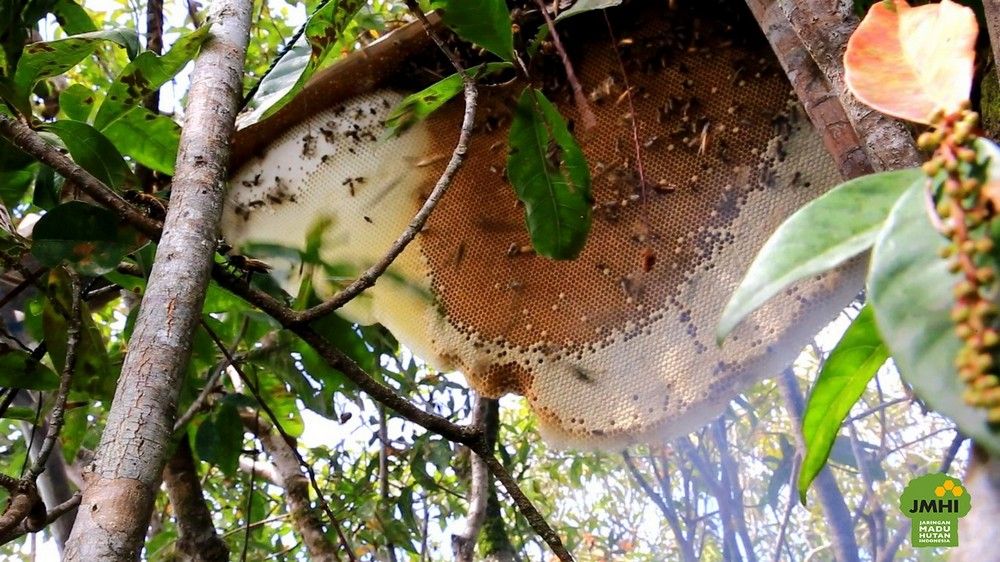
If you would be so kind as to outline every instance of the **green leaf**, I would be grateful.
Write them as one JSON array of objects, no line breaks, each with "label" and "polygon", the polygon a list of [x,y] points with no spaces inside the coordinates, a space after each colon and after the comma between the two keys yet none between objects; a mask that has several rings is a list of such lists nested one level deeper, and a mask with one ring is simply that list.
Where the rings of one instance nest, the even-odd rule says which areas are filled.
[{"label": "green leaf", "polygon": [[150,169],[169,175],[173,175],[179,143],[181,128],[173,119],[164,115],[156,114],[143,107],[137,107],[128,111],[109,123],[102,131],[110,141],[137,162]]},{"label": "green leaf", "polygon": [[79,201],[71,201],[57,206],[43,216],[34,227],[32,253],[42,264],[53,267],[67,261],[77,270],[86,275],[96,275],[114,269],[124,256],[144,244],[144,240],[135,231],[121,223],[115,214],[108,210]]},{"label": "green leaf", "polygon": [[579,0],[566,10],[561,12],[554,20],[557,22],[573,16],[589,11],[609,8],[617,6],[621,4],[623,0]]},{"label": "green leaf", "polygon": [[197,54],[201,45],[209,35],[209,24],[180,37],[166,54],[159,56],[149,51],[143,52],[130,62],[110,86],[94,120],[94,126],[100,130],[104,130],[114,121],[124,114],[141,108],[144,99],[151,93],[156,91],[185,67]]},{"label": "green leaf", "polygon": [[54,170],[46,165],[40,165],[38,173],[35,182],[35,187],[31,203],[40,208],[47,210],[51,209],[59,204],[59,195],[64,182],[62,177],[56,174]]},{"label": "green leaf", "polygon": [[482,46],[507,61],[514,61],[512,22],[504,0],[436,0],[431,3],[431,7],[440,11],[442,19],[446,25],[463,39]]},{"label": "green leaf", "polygon": [[240,116],[239,127],[246,127],[273,115],[299,92],[313,74],[340,53],[339,41],[345,29],[365,3],[361,0],[329,0],[318,8],[307,20],[305,33],[281,58],[261,81],[255,94],[246,107],[252,111]]},{"label": "green leaf", "polygon": [[67,35],[74,35],[89,32],[97,31],[97,28],[84,8],[72,0],[56,0],[51,8],[51,12]]},{"label": "green leaf", "polygon": [[39,169],[39,164],[32,158],[3,139],[0,139],[0,200],[8,208],[14,208],[20,204],[27,191],[33,184]]},{"label": "green leaf", "polygon": [[874,246],[867,284],[870,302],[874,309],[879,330],[903,378],[930,407],[954,420],[963,433],[995,454],[1000,454],[1000,437],[987,421],[985,410],[967,406],[962,397],[964,385],[957,375],[954,362],[962,343],[955,334],[950,314],[954,299],[952,288],[960,277],[948,272],[946,263],[937,253],[949,242],[930,225],[926,209],[924,186],[915,184],[904,195],[892,210]]},{"label": "green leaf", "polygon": [[[396,136],[415,124],[425,119],[463,90],[462,78],[460,74],[455,73],[414,94],[409,95],[393,108],[386,120],[386,127],[390,136]],[[465,70],[471,75],[476,77],[513,67],[508,63],[488,63],[483,65],[478,65]]]},{"label": "green leaf", "polygon": [[[262,398],[274,414],[284,431],[292,437],[300,437],[304,429],[304,425],[299,408],[296,402],[296,396],[288,391],[283,381],[269,372],[263,371],[258,374],[257,386]],[[266,415],[261,411],[262,416]]]},{"label": "green leaf", "polygon": [[98,95],[92,90],[81,84],[72,84],[62,91],[59,96],[60,107],[64,114],[70,119],[82,122],[88,122],[95,105],[95,101]]},{"label": "green leaf", "polygon": [[210,416],[197,426],[193,443],[193,448],[200,460],[216,465],[224,474],[230,477],[234,476],[238,467],[239,457],[243,448],[243,425],[236,406],[229,400],[223,399],[213,410]]},{"label": "green leaf", "polygon": [[83,122],[65,119],[46,124],[41,129],[54,133],[61,139],[75,162],[89,172],[106,185],[120,191],[133,176],[130,168],[113,144],[95,128]]},{"label": "green leaf", "polygon": [[870,381],[889,357],[888,351],[878,332],[872,307],[867,304],[854,320],[822,366],[804,413],[802,428],[806,449],[799,476],[798,485],[800,497],[803,503],[809,486],[825,464],[841,426],[853,406],[861,397]]},{"label": "green leaf", "polygon": [[84,33],[59,40],[33,43],[25,47],[14,75],[14,100],[9,100],[25,114],[30,114],[28,103],[29,96],[35,84],[41,79],[62,74],[73,67],[94,51],[101,42],[110,41],[125,47],[130,58],[134,58],[139,48],[138,38],[134,30],[123,28],[116,28],[107,30]]},{"label": "green leaf", "polygon": [[28,353],[24,351],[5,346],[0,346],[0,386],[7,388],[17,388],[35,390],[53,390],[59,386],[59,376],[49,368],[37,361]]},{"label": "green leaf", "polygon": [[507,163],[507,174],[519,198],[525,205],[526,220],[534,248],[541,255],[556,259],[571,259],[576,257],[583,247],[591,225],[590,176],[586,160],[579,146],[568,130],[565,120],[541,91],[527,87],[520,97],[509,133],[510,152]]},{"label": "green leaf", "polygon": [[924,182],[923,172],[917,168],[869,175],[843,183],[799,209],[784,222],[763,246],[722,313],[717,330],[717,337],[720,342],[748,315],[769,299],[796,281],[829,270],[868,249],[874,241],[894,203],[910,185]]},{"label": "green leaf", "polygon": [[111,85],[94,118],[94,126],[103,132],[121,152],[130,156],[145,167],[173,176],[180,135],[180,127],[172,118],[154,113],[143,106],[143,100],[182,70],[197,54],[202,44],[209,35],[209,26],[205,25],[179,38],[168,52],[161,56],[147,51],[136,57],[121,73]]}]

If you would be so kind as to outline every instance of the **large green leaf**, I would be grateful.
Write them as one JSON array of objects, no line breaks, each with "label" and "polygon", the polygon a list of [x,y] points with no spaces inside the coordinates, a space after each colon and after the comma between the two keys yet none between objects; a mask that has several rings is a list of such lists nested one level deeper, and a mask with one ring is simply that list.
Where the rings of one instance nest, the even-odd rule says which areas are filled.
[{"label": "large green leaf", "polygon": [[843,183],[799,209],[783,223],[763,246],[722,313],[717,330],[717,336],[720,341],[733,330],[740,321],[768,300],[796,281],[828,270],[868,249],[874,241],[894,203],[910,185],[924,182],[922,170],[908,169],[869,175]]},{"label": "large green leaf", "polygon": [[95,128],[83,122],[64,119],[43,125],[42,130],[56,134],[68,150],[74,161],[106,185],[117,190],[123,189],[127,181],[133,178],[131,170],[115,146]]},{"label": "large green leaf", "polygon": [[44,78],[63,74],[93,52],[102,41],[110,41],[120,45],[128,51],[129,57],[133,58],[138,51],[139,45],[135,31],[123,28],[116,28],[107,30],[78,34],[59,40],[33,43],[25,47],[15,72],[13,82],[15,99],[9,100],[25,114],[30,113],[28,103],[29,95],[36,82]]},{"label": "large green leaf", "polygon": [[804,414],[802,428],[806,449],[799,476],[798,486],[800,497],[804,503],[807,489],[825,464],[844,420],[853,406],[860,398],[869,382],[888,358],[888,350],[882,341],[877,329],[872,308],[867,304],[852,323],[824,363],[809,398]]},{"label": "large green leaf", "polygon": [[995,454],[1000,454],[1000,437],[988,423],[985,410],[967,406],[962,397],[964,385],[957,375],[954,362],[962,343],[955,334],[950,314],[954,299],[952,288],[960,277],[948,272],[947,264],[937,253],[949,242],[931,226],[928,216],[923,185],[913,185],[901,198],[891,212],[874,246],[867,284],[870,302],[873,307],[880,332],[903,378],[930,407],[954,420],[962,432]]},{"label": "large green leaf", "polygon": [[[463,90],[462,78],[460,74],[455,73],[414,94],[409,95],[393,108],[386,120],[386,126],[390,135],[398,135],[413,125],[425,119]],[[477,76],[512,67],[509,63],[488,63],[484,65],[477,65],[466,70],[470,75]]]},{"label": "large green leaf", "polygon": [[507,61],[514,61],[512,23],[505,0],[436,0],[431,3],[431,7],[440,11],[444,23],[462,38],[485,48]]},{"label": "large green leaf", "polygon": [[124,113],[107,125],[102,131],[113,144],[145,167],[169,175],[173,175],[179,143],[181,128],[173,119],[164,115],[156,114],[143,107],[137,107]]},{"label": "large green leaf", "polygon": [[89,32],[97,31],[97,28],[83,7],[72,0],[57,0],[52,5],[51,12],[55,17],[60,26],[68,35],[72,35]]},{"label": "large green leaf", "polygon": [[307,20],[304,34],[277,62],[260,83],[255,94],[246,106],[253,111],[241,116],[239,123],[240,127],[246,127],[272,115],[294,97],[317,70],[325,66],[340,53],[340,39],[345,29],[365,3],[361,0],[326,0]]},{"label": "large green leaf", "polygon": [[169,175],[173,174],[180,134],[180,126],[170,118],[153,112],[143,106],[143,100],[182,70],[197,54],[201,45],[209,35],[209,26],[205,25],[181,37],[166,54],[160,56],[148,51],[137,56],[121,73],[111,85],[94,118],[94,126],[103,132],[118,149],[146,167]]},{"label": "large green leaf", "polygon": [[568,129],[565,120],[541,91],[527,87],[520,97],[509,133],[510,152],[507,164],[507,174],[519,198],[525,205],[526,220],[534,248],[541,255],[557,259],[571,259],[580,254],[590,229],[591,211],[590,176],[586,160],[579,146]]},{"label": "large green leaf", "polygon": [[57,388],[59,383],[59,376],[50,369],[33,358],[29,353],[3,345],[0,349],[0,387],[9,388],[16,388],[36,390],[51,390]]},{"label": "large green leaf", "polygon": [[70,263],[77,270],[86,275],[97,275],[114,269],[124,256],[144,244],[144,240],[132,229],[121,224],[117,216],[106,209],[78,201],[71,201],[57,206],[45,214],[34,227],[32,253],[42,264],[53,267],[65,262]]}]

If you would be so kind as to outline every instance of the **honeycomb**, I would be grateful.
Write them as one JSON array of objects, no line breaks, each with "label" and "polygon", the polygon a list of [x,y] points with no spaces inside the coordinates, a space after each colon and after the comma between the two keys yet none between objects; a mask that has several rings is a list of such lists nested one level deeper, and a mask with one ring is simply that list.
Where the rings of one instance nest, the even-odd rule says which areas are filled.
[{"label": "honeycomb", "polygon": [[[716,417],[728,401],[755,381],[779,372],[860,287],[860,263],[799,283],[752,315],[719,348],[713,336],[720,312],[760,246],[789,214],[838,182],[836,167],[790,93],[787,81],[757,30],[742,28],[728,3],[671,13],[649,3],[634,2],[627,11],[615,12],[614,41],[600,17],[567,32],[576,71],[598,120],[595,128],[574,130],[591,166],[594,222],[587,244],[576,261],[556,261],[533,255],[522,209],[505,177],[506,139],[514,101],[524,84],[483,88],[467,160],[422,232],[377,284],[341,311],[353,322],[385,324],[405,346],[437,368],[461,370],[473,388],[488,396],[523,395],[538,418],[543,436],[555,446],[604,450],[685,433]],[[331,99],[328,106],[291,127],[233,175],[222,228],[229,242],[239,245],[251,241],[301,248],[310,232],[321,232],[321,254],[326,267],[312,268],[313,282],[327,296],[380,258],[426,198],[454,149],[464,108],[460,98],[397,138],[385,138],[382,123],[403,92],[377,90],[347,99]],[[530,68],[548,96],[574,124],[578,121],[571,90],[552,57]],[[282,280],[293,293],[304,270],[288,260]]]}]

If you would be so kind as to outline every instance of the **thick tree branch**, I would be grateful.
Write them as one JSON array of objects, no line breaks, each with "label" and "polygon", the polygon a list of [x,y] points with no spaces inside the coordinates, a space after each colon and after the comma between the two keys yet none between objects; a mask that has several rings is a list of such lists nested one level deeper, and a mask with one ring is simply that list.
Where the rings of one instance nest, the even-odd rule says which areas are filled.
[{"label": "thick tree branch", "polygon": [[[250,26],[251,3],[244,0],[218,0],[212,6],[212,30],[195,63],[169,207],[153,265],[101,441],[84,493],[83,501],[67,547],[66,561],[130,560],[139,555],[171,441],[177,398],[190,354],[193,331],[199,321],[214,254],[222,208],[230,142],[242,87],[243,67]],[[123,214],[135,212],[126,204]],[[121,209],[118,198],[109,199]]]},{"label": "thick tree branch", "polygon": [[778,5],[772,0],[745,0],[768,39],[777,58],[790,81],[798,99],[823,140],[825,147],[834,159],[843,178],[848,179],[871,173],[874,169],[849,118],[838,96],[812,58]]},{"label": "thick tree branch", "polygon": [[221,562],[229,560],[229,549],[227,544],[218,536],[202,489],[196,464],[188,440],[183,438],[178,441],[175,451],[163,470],[163,479],[179,532],[179,536],[176,543],[178,551],[190,562]]}]

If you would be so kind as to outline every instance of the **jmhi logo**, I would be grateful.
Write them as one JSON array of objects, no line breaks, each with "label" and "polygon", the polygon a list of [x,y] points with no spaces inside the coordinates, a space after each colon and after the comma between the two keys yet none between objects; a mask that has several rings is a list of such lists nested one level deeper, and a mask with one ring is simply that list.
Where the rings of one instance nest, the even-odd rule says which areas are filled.
[{"label": "jmhi logo", "polygon": [[958,519],[966,515],[971,508],[971,496],[958,479],[939,473],[926,475],[910,481],[900,498],[900,508],[904,515],[912,520],[911,537],[913,546],[920,547],[958,546]]}]

